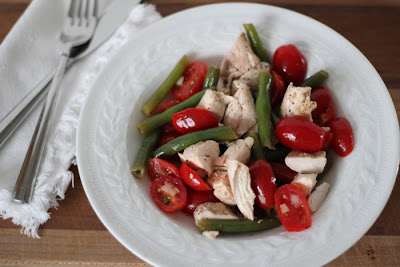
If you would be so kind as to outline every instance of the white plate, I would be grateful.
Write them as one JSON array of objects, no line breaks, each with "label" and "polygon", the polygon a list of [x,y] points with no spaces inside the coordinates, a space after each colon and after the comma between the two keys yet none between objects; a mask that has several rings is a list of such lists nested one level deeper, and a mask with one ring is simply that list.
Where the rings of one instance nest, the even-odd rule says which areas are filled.
[{"label": "white plate", "polygon": [[[141,36],[124,47],[99,77],[82,111],[79,125],[77,143],[78,164],[84,189],[95,211],[108,230],[128,249],[149,263],[161,266],[203,266],[207,265],[252,266],[301,266],[322,265],[334,259],[353,245],[372,225],[386,204],[396,178],[399,156],[399,134],[397,117],[388,91],[378,74],[366,58],[351,44],[335,31],[312,19],[288,10],[267,5],[237,3],[211,5],[190,9],[170,16],[148,28]],[[347,158],[335,158],[334,166],[325,179],[332,185],[327,198],[320,210],[314,214],[312,227],[299,233],[288,233],[281,227],[268,231],[244,235],[219,237],[215,240],[207,239],[197,232],[192,219],[180,213],[168,215],[160,211],[153,203],[149,195],[149,180],[146,176],[141,180],[134,179],[130,173],[130,168],[142,139],[135,126],[143,117],[140,113],[140,107],[166,77],[183,54],[188,54],[193,60],[198,59],[218,65],[243,29],[242,23],[254,23],[270,56],[278,46],[290,43],[295,44],[303,53],[308,61],[308,76],[321,69],[327,70],[330,76],[327,85],[331,90],[339,115],[345,115],[353,126],[355,137],[355,149]]]}]

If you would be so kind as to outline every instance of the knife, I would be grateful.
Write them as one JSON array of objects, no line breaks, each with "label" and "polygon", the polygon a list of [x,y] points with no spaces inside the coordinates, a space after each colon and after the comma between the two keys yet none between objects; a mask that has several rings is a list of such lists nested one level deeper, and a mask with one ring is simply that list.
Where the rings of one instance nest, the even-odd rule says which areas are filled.
[{"label": "knife", "polygon": [[[126,19],[133,7],[134,6],[142,2],[138,0],[115,0],[107,9],[104,14],[100,19],[92,39],[86,49],[69,60],[67,67],[70,67],[75,62],[87,56],[107,40]],[[47,74],[42,80],[0,121],[0,148],[15,131],[18,127],[44,97],[48,91],[49,85],[56,72],[55,68]]]}]

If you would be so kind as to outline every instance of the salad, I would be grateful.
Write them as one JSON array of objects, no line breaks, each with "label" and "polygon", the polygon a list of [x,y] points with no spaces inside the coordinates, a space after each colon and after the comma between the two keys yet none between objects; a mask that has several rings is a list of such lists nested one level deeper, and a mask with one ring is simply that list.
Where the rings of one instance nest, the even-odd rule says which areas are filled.
[{"label": "salad", "polygon": [[312,213],[318,210],[327,194],[330,185],[321,179],[332,163],[327,153],[337,153],[341,158],[350,154],[355,144],[351,126],[346,117],[335,117],[335,107],[329,89],[322,85],[329,75],[324,69],[307,78],[307,60],[295,45],[289,44],[277,48],[271,62],[253,24],[244,24],[245,32],[241,33],[219,67],[207,65],[199,61],[191,62],[188,56],[184,55],[164,82],[142,107],[141,111],[148,117],[136,125],[145,138],[132,168],[132,174],[139,179],[147,173],[151,180],[150,195],[156,206],[166,213],[182,212],[194,217],[194,222],[202,234],[213,239],[221,232],[245,232],[265,230],[282,225],[289,231],[301,231],[312,226]]}]

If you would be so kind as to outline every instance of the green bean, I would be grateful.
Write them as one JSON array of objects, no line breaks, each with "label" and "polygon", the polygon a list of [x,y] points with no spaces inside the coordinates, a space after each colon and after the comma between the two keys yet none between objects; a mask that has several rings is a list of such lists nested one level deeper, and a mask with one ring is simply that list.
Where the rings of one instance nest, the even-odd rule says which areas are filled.
[{"label": "green bean", "polygon": [[273,125],[271,119],[271,107],[270,94],[272,83],[272,75],[268,72],[261,71],[258,76],[258,95],[256,101],[256,110],[258,121],[258,131],[260,139],[261,145],[270,149],[275,149],[273,141],[273,136],[274,132]]},{"label": "green bean", "polygon": [[190,61],[188,56],[184,55],[176,65],[172,71],[166,79],[162,84],[153,94],[142,107],[141,110],[147,117],[161,102],[170,91],[171,89],[176,83],[182,75],[185,69],[189,63]]},{"label": "green bean", "polygon": [[328,78],[328,73],[326,72],[327,71],[321,70],[319,71],[308,78],[299,85],[302,87],[308,87],[315,88],[319,86]]},{"label": "green bean", "polygon": [[271,218],[266,218],[252,221],[248,220],[233,220],[211,219],[202,219],[197,222],[198,229],[202,232],[207,231],[217,231],[229,233],[235,233],[252,232],[265,230],[277,227],[277,226],[281,225],[279,218],[275,217],[269,217]]},{"label": "green bean", "polygon": [[250,42],[251,47],[254,53],[259,57],[261,61],[266,62],[270,62],[267,55],[266,50],[265,50],[257,32],[253,24],[243,24],[244,27],[246,31],[247,36]]},{"label": "green bean", "polygon": [[254,139],[254,143],[251,149],[251,157],[253,161],[259,159],[265,159],[264,151],[261,145],[258,134],[255,132],[252,133],[248,136],[251,137]]},{"label": "green bean", "polygon": [[227,126],[223,126],[221,127],[217,127],[199,131],[192,132],[178,137],[163,145],[156,150],[153,154],[155,157],[168,156],[173,155],[181,151],[190,146],[199,142],[208,140],[221,141],[226,141],[233,140],[238,138],[234,131],[233,131],[231,127]]},{"label": "green bean", "polygon": [[205,77],[204,83],[203,85],[203,89],[207,89],[214,86],[217,86],[218,80],[219,80],[220,70],[219,68],[215,66],[211,66],[208,71]]},{"label": "green bean", "polygon": [[269,149],[268,148],[265,152],[265,156],[267,161],[276,162],[283,160],[291,150],[290,148],[286,147],[280,143],[279,143],[275,145],[275,150]]},{"label": "green bean", "polygon": [[146,169],[147,164],[151,154],[159,139],[160,135],[160,130],[156,129],[145,136],[143,141],[141,147],[138,152],[134,163],[132,168],[131,169],[131,173],[137,178],[141,178],[144,176]]},{"label": "green bean", "polygon": [[204,94],[205,94],[206,90],[202,90],[184,101],[174,106],[173,106],[161,113],[145,119],[137,124],[137,128],[139,129],[141,133],[146,134],[168,122],[172,120],[172,114],[190,107],[195,107],[200,101]]},{"label": "green bean", "polygon": [[271,113],[271,118],[274,125],[278,124],[281,119],[280,118],[273,110]]}]

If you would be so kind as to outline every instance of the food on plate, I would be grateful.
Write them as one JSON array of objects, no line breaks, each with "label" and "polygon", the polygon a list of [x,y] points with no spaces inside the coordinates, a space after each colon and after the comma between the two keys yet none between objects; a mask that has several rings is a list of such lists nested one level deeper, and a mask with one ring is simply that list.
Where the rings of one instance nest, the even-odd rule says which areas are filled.
[{"label": "food on plate", "polygon": [[319,209],[328,193],[329,183],[319,182],[332,164],[330,153],[334,152],[343,157],[349,155],[354,147],[354,137],[350,122],[344,117],[336,117],[335,105],[328,88],[323,85],[329,74],[323,70],[307,77],[307,60],[294,44],[286,44],[276,49],[272,63],[253,24],[244,24],[245,33],[241,33],[219,66],[209,66],[200,61],[191,62],[187,56],[183,56],[164,83],[143,106],[142,111],[148,117],[136,125],[145,137],[132,168],[132,174],[138,178],[143,177],[148,163],[148,175],[152,181],[149,193],[156,206],[166,213],[182,211],[192,217],[197,227],[207,238],[215,238],[221,233],[230,233],[260,231],[283,225],[289,231],[302,231],[312,226],[312,214]]}]

